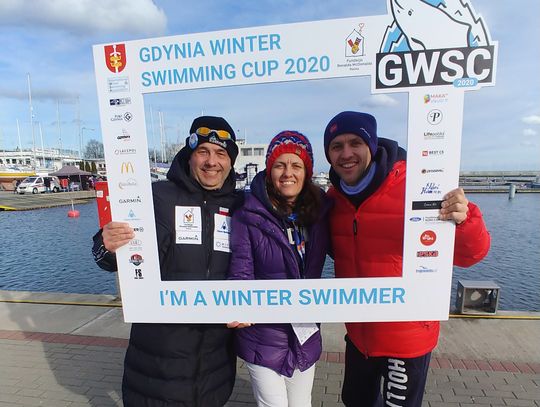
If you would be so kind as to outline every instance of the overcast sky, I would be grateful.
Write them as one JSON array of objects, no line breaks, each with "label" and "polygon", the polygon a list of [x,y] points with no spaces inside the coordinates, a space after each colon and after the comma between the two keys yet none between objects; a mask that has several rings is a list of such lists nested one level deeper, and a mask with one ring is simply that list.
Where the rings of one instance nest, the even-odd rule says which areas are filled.
[{"label": "overcast sky", "polygon": [[[79,149],[77,118],[82,122],[84,141],[101,138],[93,65],[92,45],[153,37],[305,21],[386,14],[386,1],[272,1],[268,0],[244,1],[207,0],[189,1],[163,0],[2,0],[0,7],[0,149],[14,149],[18,145],[17,124],[18,119],[23,148],[32,148],[29,112],[27,74],[31,75],[36,144],[40,145],[39,123],[42,130],[45,147],[59,147],[61,137],[63,148]],[[295,129],[307,135],[315,146],[315,170],[326,171],[328,167],[322,148],[322,134],[329,119],[341,110],[358,110],[373,113],[379,121],[379,136],[393,139],[406,146],[407,99],[405,94],[371,96],[369,79],[365,77],[210,89],[147,96],[145,102],[163,113],[168,141],[184,140],[192,119],[202,113],[223,116],[250,142],[267,143],[273,135],[284,129]],[[473,0],[472,4],[485,20],[493,40],[500,42],[496,86],[465,94],[462,158],[461,170],[540,170],[540,26],[538,22],[540,4],[539,0]],[[57,111],[60,117],[60,127],[57,121]]]}]

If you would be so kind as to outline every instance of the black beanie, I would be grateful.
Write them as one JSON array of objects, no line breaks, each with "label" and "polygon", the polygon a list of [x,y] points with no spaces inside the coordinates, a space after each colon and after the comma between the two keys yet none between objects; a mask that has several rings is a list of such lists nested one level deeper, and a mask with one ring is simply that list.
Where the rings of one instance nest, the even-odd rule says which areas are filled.
[{"label": "black beanie", "polygon": [[[227,121],[223,117],[207,116],[202,116],[196,118],[193,122],[190,129],[190,136],[186,140],[186,146],[190,148],[192,153],[200,144],[207,142],[223,147],[227,152],[231,160],[231,164],[234,166],[235,161],[239,152],[234,131]],[[230,134],[232,139],[226,140],[220,139],[216,134],[212,132],[206,136],[201,136],[196,134],[196,129],[204,127],[214,130],[225,130]]]}]

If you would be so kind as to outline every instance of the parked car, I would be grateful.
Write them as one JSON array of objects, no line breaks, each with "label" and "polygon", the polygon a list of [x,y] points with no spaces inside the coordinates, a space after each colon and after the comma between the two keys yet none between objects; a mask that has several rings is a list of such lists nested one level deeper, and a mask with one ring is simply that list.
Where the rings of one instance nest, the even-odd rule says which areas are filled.
[{"label": "parked car", "polygon": [[58,192],[61,190],[59,178],[55,176],[33,176],[25,178],[17,187],[16,192],[19,194],[31,193],[34,194],[46,192],[45,181],[46,179],[50,180],[50,188],[51,192]]}]

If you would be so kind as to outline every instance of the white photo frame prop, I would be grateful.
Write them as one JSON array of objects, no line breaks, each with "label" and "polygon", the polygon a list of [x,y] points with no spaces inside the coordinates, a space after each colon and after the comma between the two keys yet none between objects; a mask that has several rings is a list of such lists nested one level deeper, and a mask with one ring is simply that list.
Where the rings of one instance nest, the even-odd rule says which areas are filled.
[{"label": "white photo frame prop", "polygon": [[[468,1],[455,2],[443,10],[418,0],[388,1],[388,15],[340,19],[238,29],[98,45],[93,48],[100,114],[113,219],[131,223],[137,238],[116,252],[125,322],[177,322],[221,323],[235,320],[254,322],[322,322],[367,321],[443,320],[448,319],[455,229],[453,223],[437,221],[438,210],[443,194],[458,186],[464,92],[494,85],[498,44],[492,41],[483,20]],[[372,93],[409,92],[407,176],[404,231],[403,274],[401,278],[237,281],[161,281],[152,198],[143,95],[149,93],[250,84],[344,77],[371,76]],[[406,3],[414,3],[414,7],[399,8]]]}]

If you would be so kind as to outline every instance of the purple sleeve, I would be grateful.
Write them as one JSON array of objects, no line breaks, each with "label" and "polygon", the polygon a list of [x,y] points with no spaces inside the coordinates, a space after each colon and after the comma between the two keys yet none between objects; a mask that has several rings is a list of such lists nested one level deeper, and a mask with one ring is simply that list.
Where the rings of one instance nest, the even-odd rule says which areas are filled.
[{"label": "purple sleeve", "polygon": [[252,243],[250,237],[249,228],[242,218],[242,211],[240,210],[233,215],[231,223],[231,258],[228,275],[228,279],[237,280],[241,279],[250,280],[254,280],[254,268],[252,250]]}]

